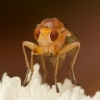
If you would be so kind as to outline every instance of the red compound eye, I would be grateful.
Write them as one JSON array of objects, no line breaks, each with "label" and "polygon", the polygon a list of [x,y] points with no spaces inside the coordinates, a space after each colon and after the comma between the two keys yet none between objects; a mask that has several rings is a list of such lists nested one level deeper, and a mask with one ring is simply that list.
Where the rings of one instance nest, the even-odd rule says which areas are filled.
[{"label": "red compound eye", "polygon": [[40,27],[37,27],[34,31],[34,37],[37,41],[38,40],[40,33]]},{"label": "red compound eye", "polygon": [[50,37],[52,41],[55,41],[58,37],[58,32],[54,29],[53,29],[50,34]]}]

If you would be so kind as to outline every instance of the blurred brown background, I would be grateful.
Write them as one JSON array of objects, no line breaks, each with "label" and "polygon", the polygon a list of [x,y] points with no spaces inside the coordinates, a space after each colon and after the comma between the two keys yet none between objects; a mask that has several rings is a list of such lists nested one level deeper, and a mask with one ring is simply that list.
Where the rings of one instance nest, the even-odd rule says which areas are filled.
[{"label": "blurred brown background", "polygon": [[[79,38],[81,42],[81,49],[74,69],[76,77],[78,81],[83,87],[85,90],[86,94],[90,95],[94,95],[96,91],[100,91],[100,1],[98,0],[82,0],[84,1],[76,0],[29,0],[31,1],[25,0],[0,0],[0,74],[1,78],[4,72],[7,72],[9,76],[19,76],[23,81],[26,71],[26,67],[24,59],[24,57],[22,49],[22,42],[26,40],[29,41],[34,42],[35,40],[33,37],[33,31],[30,29],[34,29],[36,25],[42,21],[44,19],[50,17],[56,17],[60,19],[64,24],[70,24],[66,27],[70,30],[76,33]],[[66,70],[62,67],[58,74],[58,81],[60,81],[62,77],[66,75]],[[53,81],[53,68],[49,68],[49,82]]]}]

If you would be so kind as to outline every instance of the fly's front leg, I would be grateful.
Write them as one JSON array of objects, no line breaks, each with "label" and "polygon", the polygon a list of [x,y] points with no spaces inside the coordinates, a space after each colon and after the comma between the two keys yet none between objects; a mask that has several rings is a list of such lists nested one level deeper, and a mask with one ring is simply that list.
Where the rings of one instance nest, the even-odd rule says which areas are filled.
[{"label": "fly's front leg", "polygon": [[[22,43],[24,55],[25,56],[25,60],[27,68],[27,71],[25,79],[23,83],[24,86],[28,84],[30,81],[31,80],[34,69],[33,66],[33,53],[35,55],[42,54],[42,49],[35,44],[27,41],[25,41]],[[28,58],[25,50],[25,46],[29,48],[30,50],[31,48],[31,63],[29,64]]]},{"label": "fly's front leg", "polygon": [[69,44],[67,44],[64,48],[63,47],[59,53],[61,55],[66,53],[74,49],[75,47],[76,49],[76,51],[75,51],[73,56],[68,67],[69,75],[71,79],[74,84],[79,85],[76,80],[73,68],[74,68],[74,65],[77,58],[78,52],[79,54],[80,46],[80,42],[74,42]]}]

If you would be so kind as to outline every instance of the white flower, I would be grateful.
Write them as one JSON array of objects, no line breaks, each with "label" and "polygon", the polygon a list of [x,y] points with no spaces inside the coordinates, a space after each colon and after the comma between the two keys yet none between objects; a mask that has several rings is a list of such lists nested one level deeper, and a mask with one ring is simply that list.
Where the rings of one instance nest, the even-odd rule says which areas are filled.
[{"label": "white flower", "polygon": [[0,83],[0,100],[100,100],[100,92],[98,92],[92,97],[88,96],[84,94],[84,90],[80,87],[76,86],[76,87],[73,86],[70,80],[66,79],[65,80],[63,84],[59,83],[58,84],[60,91],[60,93],[56,93],[56,89],[54,84],[51,89],[48,84],[42,84],[41,81],[41,77],[38,70],[39,70],[39,66],[37,63],[34,67],[34,71],[32,79],[30,83],[25,87],[21,86],[21,81],[19,77],[15,77],[11,78],[5,73],[3,76],[2,81]]}]

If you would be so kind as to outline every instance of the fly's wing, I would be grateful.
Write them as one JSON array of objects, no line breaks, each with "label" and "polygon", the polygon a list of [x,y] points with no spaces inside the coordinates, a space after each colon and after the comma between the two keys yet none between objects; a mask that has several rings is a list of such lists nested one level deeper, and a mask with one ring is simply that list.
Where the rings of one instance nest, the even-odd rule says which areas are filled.
[{"label": "fly's wing", "polygon": [[67,36],[65,42],[65,46],[66,44],[66,43],[70,43],[79,41],[79,39],[76,34],[70,31],[69,31],[71,34],[71,36]]},{"label": "fly's wing", "polygon": [[[71,36],[67,36],[65,41],[64,45],[75,42],[79,42],[79,39],[76,35],[76,34],[70,31],[69,31],[71,34]],[[75,48],[70,51],[68,53],[69,56],[73,56],[73,55],[77,48]]]}]

